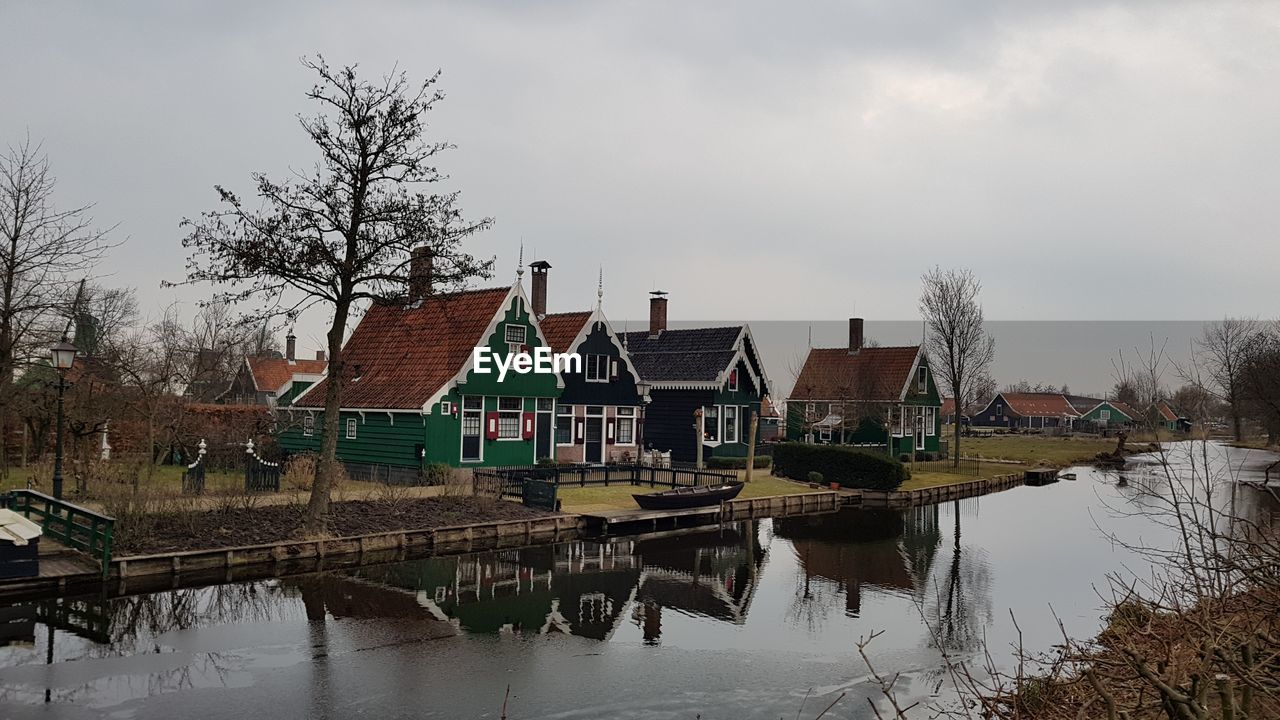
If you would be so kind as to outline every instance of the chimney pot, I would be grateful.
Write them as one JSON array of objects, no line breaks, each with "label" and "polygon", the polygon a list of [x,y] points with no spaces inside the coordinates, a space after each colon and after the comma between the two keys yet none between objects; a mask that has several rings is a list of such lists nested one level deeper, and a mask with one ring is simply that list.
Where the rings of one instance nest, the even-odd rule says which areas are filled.
[{"label": "chimney pot", "polygon": [[540,260],[530,264],[532,279],[532,296],[531,300],[533,312],[538,319],[546,316],[546,303],[548,271],[552,267],[546,260]]},{"label": "chimney pot", "polygon": [[858,352],[862,348],[864,341],[864,320],[861,318],[849,318],[849,350],[850,354]]},{"label": "chimney pot", "polygon": [[665,291],[655,290],[650,293],[650,337],[656,337],[662,333],[667,327],[667,310],[668,300]]},{"label": "chimney pot", "polygon": [[286,359],[292,362],[295,358],[296,344],[296,337],[291,331],[286,337]]},{"label": "chimney pot", "polygon": [[412,250],[410,263],[408,297],[410,302],[421,301],[431,294],[433,278],[433,260],[430,247],[420,246]]},{"label": "chimney pot", "polygon": [[317,350],[315,354],[315,359],[319,361],[326,361],[326,352],[321,350]]}]

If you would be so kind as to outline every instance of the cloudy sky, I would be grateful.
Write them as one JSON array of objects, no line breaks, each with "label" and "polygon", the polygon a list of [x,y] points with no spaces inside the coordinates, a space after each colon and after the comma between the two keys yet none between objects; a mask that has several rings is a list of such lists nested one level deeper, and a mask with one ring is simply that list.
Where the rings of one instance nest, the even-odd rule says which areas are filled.
[{"label": "cloudy sky", "polygon": [[[522,238],[527,257],[552,261],[551,309],[577,309],[593,302],[596,271],[603,264],[609,316],[643,318],[649,289],[669,290],[672,319],[914,319],[921,272],[932,264],[972,266],[985,279],[987,316],[998,319],[1197,319],[1236,313],[1275,315],[1280,183],[1280,4],[1220,2],[874,2],[764,3],[635,2],[69,3],[1,1],[0,142],[43,139],[66,204],[96,202],[95,217],[123,242],[104,268],[111,284],[135,286],[146,309],[199,293],[160,289],[159,281],[183,276],[180,219],[215,207],[215,183],[247,192],[251,170],[279,176],[315,159],[296,123],[312,79],[297,59],[312,52],[381,75],[397,64],[419,79],[439,68],[448,98],[431,117],[431,134],[459,146],[441,161],[469,214],[497,219],[472,249],[498,258],[500,280],[510,280]],[[319,344],[323,317],[302,323],[303,345]]]}]

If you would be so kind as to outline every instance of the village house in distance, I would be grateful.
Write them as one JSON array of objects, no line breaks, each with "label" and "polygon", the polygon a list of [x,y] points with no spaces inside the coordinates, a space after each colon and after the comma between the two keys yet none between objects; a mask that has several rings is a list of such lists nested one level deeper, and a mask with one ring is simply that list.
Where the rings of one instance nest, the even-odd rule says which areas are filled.
[{"label": "village house in distance", "polygon": [[277,406],[286,406],[311,385],[323,379],[327,365],[324,351],[316,351],[315,359],[296,359],[296,338],[291,332],[286,337],[286,350],[283,357],[276,351],[256,356],[246,356],[230,385],[218,398],[220,403]]},{"label": "village house in distance", "polygon": [[811,348],[786,404],[786,435],[788,440],[824,444],[854,445],[896,456],[940,453],[941,398],[921,346],[876,347],[864,344],[864,319],[852,317],[849,321],[849,339],[847,347]]}]

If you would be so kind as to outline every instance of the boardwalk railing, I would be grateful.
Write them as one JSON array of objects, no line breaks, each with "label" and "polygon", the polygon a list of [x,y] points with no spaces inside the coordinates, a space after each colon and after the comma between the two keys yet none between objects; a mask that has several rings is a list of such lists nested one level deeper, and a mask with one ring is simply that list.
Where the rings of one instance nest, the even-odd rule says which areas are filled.
[{"label": "boardwalk railing", "polygon": [[103,577],[107,576],[111,560],[114,519],[79,506],[59,500],[34,490],[16,489],[8,492],[3,498],[3,506],[38,522],[46,535],[73,549],[79,550],[100,559]]},{"label": "boardwalk railing", "polygon": [[536,480],[549,483],[557,488],[620,485],[672,488],[714,485],[738,477],[733,470],[698,470],[691,467],[660,467],[641,465],[606,465],[512,466],[473,470],[476,494],[523,501],[525,480]]}]

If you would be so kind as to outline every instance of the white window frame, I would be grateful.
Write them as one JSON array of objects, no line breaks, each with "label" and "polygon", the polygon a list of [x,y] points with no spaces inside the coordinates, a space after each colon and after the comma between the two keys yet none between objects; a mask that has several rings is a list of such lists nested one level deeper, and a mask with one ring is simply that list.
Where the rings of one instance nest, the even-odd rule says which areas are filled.
[{"label": "white window frame", "polygon": [[308,414],[303,417],[302,432],[303,436],[314,436],[315,419],[313,415]]},{"label": "white window frame", "polygon": [[820,440],[824,442],[830,442],[832,438],[832,431],[829,426],[825,426],[820,429],[819,436]]},{"label": "white window frame", "polygon": [[[515,323],[506,323],[504,331],[504,341],[508,344],[522,345],[526,344],[527,334],[527,328],[523,325]],[[519,331],[514,333],[512,331]]]},{"label": "white window frame", "polygon": [[[634,407],[617,407],[615,414],[615,445],[632,446],[636,444],[636,413]],[[622,441],[623,435],[622,429],[624,420],[629,428],[630,439],[627,441]]]},{"label": "white window frame", "polygon": [[924,394],[928,392],[928,370],[927,366],[921,365],[918,369],[917,393]]},{"label": "white window frame", "polygon": [[[555,420],[555,425],[553,428],[553,436],[554,444],[558,447],[566,447],[574,445],[575,424],[574,405],[562,405],[558,404],[556,409]],[[559,424],[562,418],[567,418],[569,423],[568,432],[568,438],[566,442],[559,442]]]},{"label": "white window frame", "polygon": [[1100,409],[1100,419],[1103,421],[1109,421],[1110,417],[1110,410],[1106,408]]},{"label": "white window frame", "polygon": [[[703,408],[702,428],[703,430],[703,444],[712,446],[719,445],[722,441],[723,435],[722,431],[720,406],[712,405]],[[709,411],[715,411],[714,425],[709,428],[707,415]],[[706,439],[708,429],[713,429],[715,434],[714,439]]]},{"label": "white window frame", "polygon": [[[521,397],[501,396],[497,401],[498,441],[518,441],[523,440],[523,401]],[[513,413],[515,417],[515,435],[504,435],[504,420],[510,421]],[[503,408],[503,400],[508,401],[514,400],[518,409]]]},{"label": "white window frame", "polygon": [[440,402],[440,410],[442,415],[452,415],[452,404],[449,400],[445,400]]},{"label": "white window frame", "polygon": [[[721,442],[726,443],[739,443],[739,410],[738,406],[732,405],[721,406],[720,413],[723,418],[722,427],[723,433]],[[732,420],[730,417],[730,411],[732,411]]]},{"label": "white window frame", "polygon": [[932,407],[928,407],[926,410],[926,436],[932,436],[936,435],[936,430],[937,412],[938,408]]},{"label": "white window frame", "polygon": [[345,439],[352,440],[357,439],[357,420],[354,418],[346,418],[345,435]]}]

